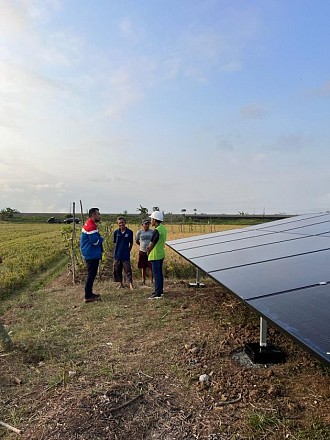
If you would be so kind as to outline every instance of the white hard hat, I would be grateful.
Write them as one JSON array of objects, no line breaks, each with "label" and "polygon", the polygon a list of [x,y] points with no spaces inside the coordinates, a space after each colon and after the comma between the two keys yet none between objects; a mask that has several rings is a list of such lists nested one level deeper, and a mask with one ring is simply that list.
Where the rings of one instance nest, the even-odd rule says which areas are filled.
[{"label": "white hard hat", "polygon": [[161,222],[163,222],[164,219],[163,214],[162,212],[158,211],[154,211],[150,216],[150,218],[152,218]]}]

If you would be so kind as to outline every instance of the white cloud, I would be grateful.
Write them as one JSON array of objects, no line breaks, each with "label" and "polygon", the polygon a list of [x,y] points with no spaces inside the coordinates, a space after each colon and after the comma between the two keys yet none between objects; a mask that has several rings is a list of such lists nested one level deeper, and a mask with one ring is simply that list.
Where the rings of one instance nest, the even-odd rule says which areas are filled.
[{"label": "white cloud", "polygon": [[310,90],[309,94],[312,96],[319,97],[329,97],[330,95],[330,80],[326,81],[322,84],[322,85],[311,90]]},{"label": "white cloud", "polygon": [[232,73],[243,69],[244,61],[244,52],[246,48],[257,35],[260,29],[260,21],[258,11],[252,8],[240,9],[229,8],[224,15],[224,19],[221,18],[208,26],[203,26],[194,24],[189,26],[183,30],[177,42],[173,44],[182,59],[182,67],[184,75],[200,80],[207,81],[212,71]]},{"label": "white cloud", "polygon": [[277,141],[274,146],[274,149],[279,151],[294,152],[310,148],[310,146],[315,144],[315,141],[313,141],[312,137],[303,133],[289,133],[291,134],[282,135]]},{"label": "white cloud", "polygon": [[242,62],[238,61],[233,61],[226,63],[221,66],[221,70],[222,70],[229,73],[233,72],[237,72],[241,70],[242,70]]},{"label": "white cloud", "polygon": [[195,60],[208,60],[212,63],[218,63],[219,58],[219,54],[223,52],[225,48],[225,43],[223,38],[220,33],[213,29],[203,29],[199,30],[195,28],[191,28],[184,33],[182,37],[182,44],[185,48],[185,52],[188,59]]},{"label": "white cloud", "polygon": [[62,6],[62,0],[22,0],[28,7],[29,13],[31,17],[36,21],[47,22],[54,12],[61,10]]},{"label": "white cloud", "polygon": [[183,59],[178,56],[171,56],[168,58],[166,58],[160,62],[159,69],[162,81],[163,80],[175,80],[178,76],[180,72],[183,68]]},{"label": "white cloud", "polygon": [[256,104],[251,104],[241,107],[240,112],[241,117],[245,119],[259,119],[263,118],[266,114],[266,111],[264,107],[260,105]]},{"label": "white cloud", "polygon": [[32,184],[31,187],[32,190],[38,190],[36,191],[45,190],[49,190],[53,189],[66,191],[67,189],[66,185],[62,182],[60,182],[52,184],[48,183],[44,183]]},{"label": "white cloud", "polygon": [[128,18],[130,17],[125,17],[120,20],[118,25],[121,32],[125,37],[132,41],[136,43],[140,42],[145,39],[146,35],[146,32],[144,28],[136,23],[133,23],[132,19]]},{"label": "white cloud", "polygon": [[56,32],[48,35],[46,40],[42,45],[40,41],[38,50],[35,54],[36,59],[42,64],[46,64],[48,66],[53,66],[66,67],[75,66],[82,61],[84,50],[84,43],[82,38],[67,32]]},{"label": "white cloud", "polygon": [[38,92],[42,91],[51,92],[57,92],[66,88],[65,83],[45,77],[34,71],[26,67],[16,63],[0,62],[0,74],[2,79],[0,87],[0,93],[7,95],[14,94],[18,97],[22,97],[32,92]]},{"label": "white cloud", "polygon": [[109,75],[106,86],[107,88],[107,102],[106,113],[110,118],[119,119],[137,102],[143,101],[146,91],[150,88],[154,81],[154,74],[156,67],[152,61],[145,58],[134,60],[129,64],[123,65]]},{"label": "white cloud", "polygon": [[31,20],[28,13],[28,10],[24,3],[18,3],[11,0],[0,0],[0,35],[12,38],[21,35],[29,29]]},{"label": "white cloud", "polygon": [[216,148],[220,150],[226,151],[230,151],[234,150],[234,148],[233,141],[222,137],[218,137],[218,138],[216,141]]}]

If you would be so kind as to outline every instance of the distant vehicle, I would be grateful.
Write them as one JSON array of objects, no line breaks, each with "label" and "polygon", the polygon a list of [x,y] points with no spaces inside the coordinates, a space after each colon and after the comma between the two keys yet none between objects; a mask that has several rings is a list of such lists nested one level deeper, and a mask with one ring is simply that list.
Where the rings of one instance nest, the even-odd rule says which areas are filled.
[{"label": "distant vehicle", "polygon": [[58,219],[54,217],[50,217],[47,221],[47,223],[53,223],[51,224],[58,223],[62,223],[62,220],[60,219]]},{"label": "distant vehicle", "polygon": [[[72,218],[67,218],[63,220],[63,223],[70,224],[74,222],[74,219]],[[75,218],[75,223],[78,224],[80,223],[80,219],[79,218]]]}]

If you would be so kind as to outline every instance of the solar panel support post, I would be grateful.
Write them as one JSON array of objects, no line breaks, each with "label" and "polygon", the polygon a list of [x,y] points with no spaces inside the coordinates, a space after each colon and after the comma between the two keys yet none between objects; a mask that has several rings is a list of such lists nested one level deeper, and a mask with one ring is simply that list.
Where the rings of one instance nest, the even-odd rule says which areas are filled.
[{"label": "solar panel support post", "polygon": [[266,347],[267,345],[267,321],[262,317],[260,317],[260,347]]},{"label": "solar panel support post", "polygon": [[267,330],[268,324],[266,320],[262,317],[260,317],[260,338],[259,343],[255,342],[250,342],[245,344],[245,352],[252,361],[257,364],[274,364],[281,363],[285,361],[285,353],[273,345],[274,344],[267,343]]},{"label": "solar panel support post", "polygon": [[200,283],[200,275],[199,268],[196,268],[196,282],[194,283],[189,283],[189,287],[193,287],[200,288],[205,287],[205,284],[204,283]]}]

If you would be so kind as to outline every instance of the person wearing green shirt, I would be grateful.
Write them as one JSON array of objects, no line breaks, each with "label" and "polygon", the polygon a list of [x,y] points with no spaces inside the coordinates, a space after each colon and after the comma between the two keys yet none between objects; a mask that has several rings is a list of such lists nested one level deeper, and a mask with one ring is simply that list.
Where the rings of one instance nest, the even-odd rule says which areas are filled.
[{"label": "person wearing green shirt", "polygon": [[159,211],[155,211],[150,215],[151,221],[151,226],[155,228],[152,235],[150,243],[147,248],[148,258],[152,265],[152,269],[154,280],[155,291],[148,299],[157,299],[162,298],[163,294],[163,285],[164,281],[163,274],[163,263],[165,256],[165,245],[167,233],[165,226],[163,224],[164,219],[163,214]]}]

